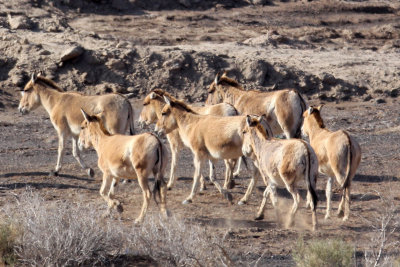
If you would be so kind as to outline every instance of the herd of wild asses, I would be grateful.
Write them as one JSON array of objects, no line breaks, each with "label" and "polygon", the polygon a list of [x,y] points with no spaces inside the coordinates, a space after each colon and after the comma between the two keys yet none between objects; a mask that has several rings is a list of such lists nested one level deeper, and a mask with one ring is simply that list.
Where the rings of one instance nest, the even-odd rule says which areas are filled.
[{"label": "herd of wild asses", "polygon": [[[317,228],[316,206],[318,201],[316,190],[317,177],[319,172],[329,176],[326,187],[327,205],[325,219],[330,217],[332,181],[333,177],[341,187],[342,195],[337,213],[344,221],[348,219],[350,211],[350,193],[351,183],[361,159],[361,150],[357,141],[344,130],[332,132],[326,128],[320,114],[322,106],[314,107],[307,105],[300,93],[292,89],[265,92],[253,90],[246,90],[236,81],[228,77],[226,73],[216,75],[208,90],[208,96],[204,106],[200,107],[187,104],[161,89],[154,89],[145,97],[138,125],[147,125],[156,122],[155,133],[134,134],[133,109],[126,96],[114,93],[97,96],[89,96],[74,92],[65,92],[56,83],[40,74],[33,73],[30,80],[24,87],[18,110],[24,114],[42,105],[47,111],[59,137],[57,165],[52,172],[55,176],[61,171],[65,140],[72,138],[72,154],[91,178],[95,172],[83,162],[79,153],[83,148],[94,147],[98,156],[98,166],[103,173],[103,177],[100,194],[108,203],[108,213],[114,208],[122,212],[122,204],[114,197],[114,188],[120,179],[137,179],[143,194],[143,203],[141,213],[135,222],[141,222],[145,216],[151,196],[160,200],[160,211],[166,217],[168,213],[166,205],[167,189],[171,189],[176,179],[176,166],[179,152],[184,145],[193,152],[194,170],[193,184],[190,194],[182,203],[187,204],[192,202],[200,180],[200,190],[204,189],[204,178],[201,171],[206,160],[209,160],[210,172],[209,179],[224,197],[232,202],[232,197],[228,190],[234,186],[233,177],[240,172],[240,162],[248,160],[252,162],[251,179],[245,194],[237,204],[242,205],[246,203],[259,177],[263,179],[266,186],[261,204],[257,213],[256,220],[262,220],[268,196],[277,210],[276,187],[285,187],[294,199],[287,225],[292,226],[298,208],[300,197],[298,190],[299,181],[304,181],[307,192],[307,206],[311,209],[313,230]],[[223,187],[216,181],[214,172],[216,161],[222,159],[225,163],[225,181]],[[164,176],[169,159],[169,152],[159,138],[162,134],[167,136],[172,157],[169,183],[164,182]],[[153,193],[149,189],[148,178],[152,174],[155,179]],[[284,134],[286,139],[273,138],[279,134]],[[309,143],[301,139],[301,135],[309,137]],[[130,135],[125,135],[129,128]],[[234,174],[236,164],[238,168]]]}]

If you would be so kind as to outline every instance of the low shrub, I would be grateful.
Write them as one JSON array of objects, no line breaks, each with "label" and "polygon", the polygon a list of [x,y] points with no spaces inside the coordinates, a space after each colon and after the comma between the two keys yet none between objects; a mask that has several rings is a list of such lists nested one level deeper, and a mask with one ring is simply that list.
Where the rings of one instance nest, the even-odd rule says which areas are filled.
[{"label": "low shrub", "polygon": [[303,238],[299,238],[293,253],[293,258],[297,266],[302,267],[318,267],[322,266],[327,267],[344,267],[351,266],[353,260],[354,250],[353,246],[343,241],[339,240],[322,240],[312,241],[308,243],[310,244],[305,244]]}]

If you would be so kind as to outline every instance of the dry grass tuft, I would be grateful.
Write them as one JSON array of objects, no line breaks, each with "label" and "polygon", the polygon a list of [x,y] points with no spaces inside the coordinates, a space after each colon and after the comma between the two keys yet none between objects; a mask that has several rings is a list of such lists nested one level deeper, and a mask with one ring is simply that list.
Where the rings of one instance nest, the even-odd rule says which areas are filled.
[{"label": "dry grass tuft", "polygon": [[16,241],[15,252],[19,262],[25,265],[42,266],[73,266],[85,264],[93,264],[104,263],[111,257],[108,255],[116,255],[120,247],[121,237],[121,232],[119,227],[114,227],[102,219],[100,214],[94,207],[87,205],[73,204],[66,202],[57,202],[50,205],[36,194],[28,192],[20,197],[17,203],[17,207],[13,207],[12,211],[7,212],[10,219],[16,227],[22,231]]},{"label": "dry grass tuft", "polygon": [[297,266],[302,267],[318,267],[322,266],[331,267],[343,267],[352,266],[353,261],[354,249],[352,245],[348,244],[343,241],[339,240],[325,240],[311,241],[307,246],[304,242],[303,238],[299,238],[299,239],[293,253],[293,258]]},{"label": "dry grass tuft", "polygon": [[185,223],[183,220],[173,217],[166,220],[158,216],[147,216],[143,224],[137,227],[133,227],[129,235],[129,240],[131,251],[136,250],[138,254],[147,255],[163,265],[176,266],[233,266],[231,258],[223,244],[223,239],[211,236],[207,232],[207,228],[201,227],[197,225]]}]

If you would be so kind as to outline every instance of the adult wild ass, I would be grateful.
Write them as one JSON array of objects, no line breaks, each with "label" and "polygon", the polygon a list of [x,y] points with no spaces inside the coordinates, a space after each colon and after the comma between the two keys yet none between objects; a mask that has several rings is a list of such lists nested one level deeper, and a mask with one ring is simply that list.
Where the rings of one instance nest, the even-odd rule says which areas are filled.
[{"label": "adult wild ass", "polygon": [[342,191],[341,201],[338,208],[338,217],[343,217],[343,221],[348,220],[350,209],[350,190],[351,182],[355,174],[361,160],[361,149],[357,141],[346,131],[340,130],[333,132],[325,128],[324,122],[321,117],[320,112],[322,105],[315,107],[310,107],[303,115],[304,119],[304,123],[302,128],[302,132],[309,137],[311,145],[315,151],[319,162],[319,171],[329,177],[326,188],[327,207],[325,219],[329,218],[331,206],[331,198],[332,178],[334,177],[341,187]]},{"label": "adult wild ass", "polygon": [[231,104],[243,115],[250,114],[261,115],[266,114],[267,120],[275,136],[283,132],[287,139],[301,136],[302,115],[306,108],[306,103],[298,91],[292,89],[288,89],[270,92],[264,92],[253,90],[246,91],[238,82],[226,76],[226,71],[221,77],[218,73],[210,86],[209,86],[206,104],[214,104],[224,102]]},{"label": "adult wild ass", "polygon": [[276,186],[285,187],[292,196],[294,202],[289,216],[288,226],[292,226],[294,221],[294,217],[297,211],[300,198],[297,188],[297,183],[304,180],[307,188],[307,199],[310,200],[312,215],[312,220],[313,230],[317,228],[316,207],[317,203],[316,186],[316,181],[318,173],[318,160],[312,148],[305,141],[297,139],[282,140],[268,136],[271,132],[265,129],[261,124],[263,117],[255,115],[247,115],[246,120],[246,125],[243,131],[243,154],[250,157],[255,157],[255,161],[267,187],[263,194],[263,199],[255,220],[260,220],[264,218],[264,211],[268,195],[269,195],[278,217],[277,207]]},{"label": "adult wild ass", "polygon": [[[176,100],[171,100],[164,96],[166,104],[163,108],[161,113],[162,117],[156,124],[156,131],[160,134],[168,134],[177,129],[182,140],[185,145],[190,148],[194,156],[194,163],[195,169],[192,189],[190,195],[182,202],[185,204],[192,202],[198,183],[202,166],[205,160],[211,160],[213,163],[220,159],[237,159],[243,155],[241,149],[242,145],[241,130],[244,126],[245,122],[245,116],[224,117],[207,115],[201,115],[197,114],[183,102]],[[225,181],[229,180],[232,175],[234,164],[232,164],[226,168]],[[218,183],[212,179],[212,181],[220,192],[231,201],[231,195],[223,190]]]},{"label": "adult wild ass", "polygon": [[[143,108],[139,117],[139,125],[148,125],[156,122],[161,119],[161,111],[164,105],[165,105],[164,96],[168,97],[169,99],[176,100],[171,94],[161,89],[153,89],[145,98],[143,102]],[[178,129],[175,129],[166,135],[170,145],[172,156],[170,178],[167,187],[170,190],[176,180],[176,171],[177,161],[180,152],[184,146],[183,142]],[[186,105],[195,112],[202,115],[229,116],[234,116],[239,114],[231,104],[224,103],[207,106],[200,106]],[[214,166],[211,160],[209,161],[210,167],[210,177],[214,177]],[[205,188],[204,176],[201,173],[200,183],[201,181],[200,190],[204,190]],[[224,188],[233,186],[225,184]],[[225,165],[230,164],[225,161]]]},{"label": "adult wild ass", "polygon": [[166,184],[163,178],[168,159],[168,154],[164,145],[154,134],[146,133],[131,136],[118,134],[112,135],[104,128],[101,117],[94,115],[89,115],[81,109],[84,120],[81,125],[82,129],[79,136],[79,148],[83,147],[88,148],[93,146],[97,153],[98,157],[98,166],[103,173],[103,177],[100,194],[108,204],[108,214],[113,207],[122,212],[122,206],[119,201],[114,198],[114,187],[120,178],[137,179],[143,194],[143,202],[141,212],[135,222],[141,222],[146,214],[151,194],[148,183],[148,178],[152,173],[155,177],[154,194],[155,201],[157,192],[161,201],[160,209],[163,214],[167,216],[166,203]]},{"label": "adult wild ass", "polygon": [[94,114],[101,113],[107,131],[113,134],[119,133],[124,134],[129,127],[131,135],[134,133],[133,122],[133,109],[127,98],[119,94],[110,94],[98,96],[86,96],[76,92],[64,92],[55,82],[40,75],[32,74],[31,80],[24,87],[18,109],[23,115],[35,109],[41,105],[45,108],[50,117],[52,123],[58,134],[59,141],[58,146],[58,156],[54,174],[57,175],[62,166],[62,160],[64,152],[65,140],[72,136],[72,150],[74,158],[78,161],[81,167],[87,171],[91,178],[94,174],[93,170],[87,167],[85,163],[83,162],[77,149],[77,142],[83,117],[80,108],[82,108],[89,112]]}]

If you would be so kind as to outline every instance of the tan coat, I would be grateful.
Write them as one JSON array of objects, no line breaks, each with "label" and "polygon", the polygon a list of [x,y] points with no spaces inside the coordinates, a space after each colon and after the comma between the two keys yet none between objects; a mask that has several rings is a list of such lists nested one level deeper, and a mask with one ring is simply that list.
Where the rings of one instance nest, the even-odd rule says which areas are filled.
[{"label": "tan coat", "polygon": [[96,116],[91,116],[82,111],[84,115],[85,119],[82,123],[82,128],[79,138],[79,146],[88,148],[93,146],[97,153],[98,157],[98,165],[103,174],[103,180],[100,192],[101,196],[108,202],[109,211],[114,207],[122,212],[122,206],[119,201],[114,198],[114,187],[120,178],[137,179],[142,190],[143,194],[143,203],[141,213],[135,222],[141,222],[145,216],[151,195],[148,184],[148,177],[153,174],[155,178],[155,185],[154,192],[159,194],[161,202],[160,209],[166,216],[166,185],[163,178],[168,159],[168,154],[166,148],[162,143],[154,134],[146,133],[131,136],[118,134],[112,135],[104,128],[101,119]]},{"label": "tan coat", "polygon": [[322,106],[317,107],[311,107],[303,113],[304,121],[302,130],[305,135],[309,136],[311,145],[315,151],[319,162],[319,171],[329,177],[326,189],[327,205],[325,220],[330,216],[332,178],[335,178],[338,183],[343,190],[342,197],[338,210],[338,216],[343,218],[344,222],[348,219],[350,210],[350,190],[351,182],[355,174],[361,160],[361,149],[355,138],[345,131],[341,130],[333,132],[325,128],[323,121],[320,115],[320,110]]},{"label": "tan coat", "polygon": [[313,150],[306,142],[296,139],[285,140],[273,138],[267,135],[265,130],[261,123],[263,117],[254,115],[248,115],[246,119],[246,126],[243,131],[243,152],[246,156],[255,157],[257,165],[261,173],[267,187],[264,193],[263,200],[258,212],[256,219],[262,219],[268,195],[270,195],[273,206],[277,210],[277,203],[275,186],[286,188],[292,196],[294,201],[288,223],[289,227],[293,224],[293,220],[298,208],[298,203],[300,198],[297,187],[300,181],[304,181],[307,187],[308,197],[311,201],[312,219],[313,229],[315,230],[317,226],[316,209],[317,202],[316,187],[316,181],[318,173],[318,160]]},{"label": "tan coat", "polygon": [[217,75],[208,90],[208,97],[206,101],[207,104],[214,104],[224,102],[231,104],[242,114],[266,115],[267,121],[275,135],[282,133],[288,138],[299,137],[302,123],[302,114],[306,108],[306,103],[300,94],[295,90],[282,90],[270,92],[264,92],[252,90],[246,91],[234,80],[227,77],[225,72],[222,76]]},{"label": "tan coat", "polygon": [[127,98],[119,94],[110,94],[98,96],[86,96],[76,92],[65,92],[52,81],[41,76],[37,76],[33,75],[31,80],[27,84],[22,92],[22,96],[18,108],[22,115],[42,105],[50,116],[51,121],[58,134],[59,139],[57,164],[55,168],[55,174],[57,175],[62,166],[62,159],[64,152],[64,143],[67,138],[72,138],[73,150],[73,155],[82,167],[87,170],[90,176],[93,176],[93,170],[85,165],[81,158],[77,149],[77,142],[83,117],[80,109],[82,108],[93,114],[101,114],[105,124],[106,129],[113,134],[118,133],[125,134],[128,128],[133,135],[133,110]]}]

